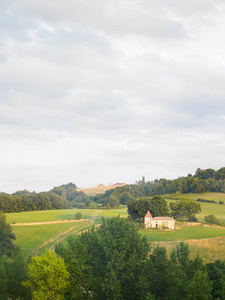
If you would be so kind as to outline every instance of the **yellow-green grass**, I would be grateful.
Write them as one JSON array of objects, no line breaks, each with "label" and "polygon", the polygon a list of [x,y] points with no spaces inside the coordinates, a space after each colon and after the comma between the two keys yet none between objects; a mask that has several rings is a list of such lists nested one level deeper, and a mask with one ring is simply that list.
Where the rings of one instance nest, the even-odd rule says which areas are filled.
[{"label": "yellow-green grass", "polygon": [[192,193],[188,194],[184,194],[180,195],[182,196],[194,199],[195,200],[199,198],[207,200],[213,200],[218,202],[221,201],[225,201],[225,193],[217,193],[213,192],[209,192],[207,193],[191,194]]},{"label": "yellow-green grass", "polygon": [[225,228],[214,227],[196,226],[188,226],[186,227],[182,227],[178,230],[158,230],[153,229],[140,231],[140,235],[145,235],[147,239],[149,242],[168,241],[183,241],[191,239],[201,239],[218,237],[225,236]]},{"label": "yellow-green grass", "polygon": [[[194,240],[196,239],[190,240],[186,240],[185,242],[189,244],[190,253],[190,257],[193,259],[194,258],[198,255],[203,259],[203,263],[209,263],[219,259],[223,261],[225,261],[225,237],[218,237],[214,238],[202,239]],[[165,247],[167,251],[167,253],[168,257],[170,253],[179,243],[179,241],[173,241],[167,242],[161,241],[163,242],[151,242],[151,251],[159,245],[161,247]]]},{"label": "yellow-green grass", "polygon": [[44,243],[44,242],[49,241],[49,247],[51,246],[50,241],[52,238],[52,242],[56,240],[61,233],[66,234],[70,232],[76,231],[83,227],[92,226],[90,222],[85,221],[81,221],[83,222],[73,223],[60,223],[44,225],[39,225],[15,226],[13,227],[13,231],[16,235],[16,239],[15,244],[19,245],[21,247],[22,251],[28,252],[32,250],[37,248]]},{"label": "yellow-green grass", "polygon": [[115,217],[119,215],[121,216],[119,217],[126,217],[128,216],[127,209],[128,208],[117,208],[119,209],[114,209],[106,210],[108,209],[102,210],[104,209],[100,210],[97,211],[99,211],[98,216],[105,217]]},{"label": "yellow-green grass", "polygon": [[29,212],[11,213],[7,213],[6,215],[8,224],[9,223],[22,223],[43,222],[58,221],[62,220],[66,220],[70,219],[73,220],[75,219],[75,215],[78,211],[82,214],[82,218],[86,218],[90,219],[93,214],[98,211],[98,216],[112,217],[114,216],[123,215],[127,215],[127,211],[126,207],[121,209],[106,210],[94,209],[73,209],[57,210],[35,211]]},{"label": "yellow-green grass", "polygon": [[97,209],[96,210],[86,209],[67,209],[63,210],[56,210],[36,211],[27,212],[13,213],[8,213],[6,214],[7,220],[7,222],[11,223],[15,222],[16,223],[23,223],[42,222],[46,222],[55,221],[66,220],[70,219],[73,220],[75,219],[75,215],[78,211],[82,214],[82,218],[90,218]]}]

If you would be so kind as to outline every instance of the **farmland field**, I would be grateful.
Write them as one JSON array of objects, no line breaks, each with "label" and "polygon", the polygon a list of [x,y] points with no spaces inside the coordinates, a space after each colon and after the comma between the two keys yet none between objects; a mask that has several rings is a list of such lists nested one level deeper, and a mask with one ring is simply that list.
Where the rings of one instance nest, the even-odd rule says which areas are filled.
[{"label": "farmland field", "polygon": [[[97,212],[97,217],[95,225],[100,224],[102,216],[107,218],[116,216],[127,217],[127,208],[120,208],[118,209],[105,210],[103,209],[74,209],[58,210],[12,213],[6,214],[7,218],[7,222],[12,223],[14,231],[17,237],[16,244],[20,245],[24,254],[34,253],[39,254],[43,253],[47,249],[54,246],[57,242],[71,234],[75,235],[86,229],[93,225],[88,221],[93,214]],[[218,259],[225,260],[225,228],[202,226],[190,226],[182,225],[177,227],[178,230],[173,231],[159,230],[146,230],[140,231],[140,235],[145,235],[147,239],[151,244],[153,249],[158,245],[166,247],[168,253],[181,241],[185,241],[189,243],[192,257],[196,256],[198,252],[205,262],[209,262]],[[197,215],[198,221],[203,221],[205,216],[209,214],[214,214],[220,221],[225,222],[225,205],[210,203],[199,202],[203,210]],[[182,195],[194,199],[201,198],[218,201],[224,200],[224,194],[212,193],[206,194],[188,194]],[[82,219],[87,219],[86,221],[72,222],[41,225],[20,225],[17,223],[52,222],[74,220],[76,212],[82,212]],[[177,200],[168,199],[169,203]]]},{"label": "farmland field", "polygon": [[[102,216],[106,217],[112,217],[120,215],[126,217],[127,215],[126,208],[119,209],[105,210],[72,209],[62,210],[38,211],[32,212],[10,213],[6,214],[7,218],[7,222],[12,223],[13,228],[13,232],[15,233],[17,238],[15,243],[20,246],[23,252],[27,254],[35,249],[39,249],[39,253],[42,253],[45,249],[49,248],[62,236],[73,233],[75,234],[89,227],[93,227],[89,220],[94,213],[98,212],[98,219],[101,219]],[[44,222],[56,222],[70,219],[73,220],[75,219],[75,213],[80,212],[82,213],[82,218],[87,218],[87,221],[72,222],[64,223],[60,223],[37,225],[19,225],[19,223],[27,223]],[[95,226],[100,221],[96,220]]]},{"label": "farmland field", "polygon": [[37,247],[42,243],[47,240],[54,237],[59,234],[59,233],[64,232],[72,228],[77,229],[85,225],[89,225],[87,221],[83,222],[73,223],[66,223],[52,224],[44,225],[28,226],[30,225],[24,226],[15,226],[13,227],[13,231],[16,235],[17,239],[16,238],[16,243],[21,246],[22,249],[27,250],[31,250]]},{"label": "farmland field", "polygon": [[199,198],[207,200],[213,200],[218,202],[220,201],[224,201],[225,203],[225,193],[216,193],[211,192],[209,193],[192,194],[191,193],[189,194],[182,194],[181,196],[187,197],[189,198],[193,198],[191,199],[195,200]]},{"label": "farmland field", "polygon": [[183,241],[191,239],[201,239],[218,237],[225,236],[225,228],[214,227],[196,226],[188,226],[186,227],[182,227],[178,230],[169,230],[171,231],[163,230],[148,230],[140,231],[141,235],[145,235],[148,241]]},{"label": "farmland field", "polygon": [[118,209],[105,210],[93,209],[75,209],[55,210],[37,211],[31,212],[9,213],[6,214],[7,220],[7,222],[12,223],[22,223],[41,222],[58,221],[63,220],[67,220],[70,218],[72,221],[75,217],[73,216],[78,212],[82,213],[82,218],[90,218],[93,214],[95,212],[99,211],[98,216],[102,216],[109,217],[118,216],[118,214],[127,216],[126,208]]}]

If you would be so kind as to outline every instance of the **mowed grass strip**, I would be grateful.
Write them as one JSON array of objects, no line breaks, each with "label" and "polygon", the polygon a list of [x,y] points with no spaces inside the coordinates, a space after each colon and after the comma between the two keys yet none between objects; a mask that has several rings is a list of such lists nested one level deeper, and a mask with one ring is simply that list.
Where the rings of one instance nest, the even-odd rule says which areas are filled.
[{"label": "mowed grass strip", "polygon": [[120,209],[107,210],[95,209],[73,209],[57,210],[35,211],[28,212],[12,213],[7,213],[6,215],[8,224],[9,223],[22,223],[43,222],[58,221],[62,220],[66,220],[70,219],[73,220],[75,219],[75,215],[78,211],[82,214],[82,218],[85,218],[90,219],[92,215],[96,212],[98,212],[98,216],[112,217],[117,216],[120,214],[121,216],[123,215],[127,216],[127,208],[121,208],[123,209],[118,208]]},{"label": "mowed grass strip", "polygon": [[103,217],[118,217],[116,216],[120,215],[120,217],[126,217],[128,216],[127,209],[128,208],[120,208],[116,209],[111,209],[109,210],[105,209],[99,210],[98,217],[100,216]]},{"label": "mowed grass strip", "polygon": [[62,223],[43,225],[29,226],[17,226],[13,227],[13,231],[16,235],[16,239],[15,244],[19,245],[20,246],[22,250],[31,250],[37,248],[38,246],[51,238],[52,238],[60,233],[65,231],[73,227],[78,228],[86,225],[89,222],[80,222],[78,223],[66,223]]},{"label": "mowed grass strip", "polygon": [[82,214],[82,218],[90,218],[97,209],[66,209],[64,210],[55,210],[35,211],[26,212],[14,213],[7,213],[6,215],[8,224],[9,223],[23,223],[42,222],[46,222],[55,221],[66,220],[70,219],[73,220],[75,219],[75,215],[78,211]]},{"label": "mowed grass strip", "polygon": [[181,196],[187,197],[189,198],[193,198],[191,199],[195,200],[199,198],[207,200],[213,200],[218,202],[220,201],[224,201],[225,203],[225,193],[207,192],[209,193],[190,194],[192,193],[188,194],[182,194]]},{"label": "mowed grass strip", "polygon": [[213,227],[195,226],[192,226],[188,227],[183,227],[178,230],[169,231],[165,230],[155,230],[153,229],[140,231],[140,235],[146,236],[148,242],[163,241],[183,241],[191,239],[201,239],[219,237],[225,236],[225,228]]}]

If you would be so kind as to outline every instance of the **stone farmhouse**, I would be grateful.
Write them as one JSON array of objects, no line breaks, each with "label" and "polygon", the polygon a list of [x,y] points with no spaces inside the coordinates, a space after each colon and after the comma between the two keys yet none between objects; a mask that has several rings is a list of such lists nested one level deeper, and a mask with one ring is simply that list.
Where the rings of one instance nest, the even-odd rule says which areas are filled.
[{"label": "stone farmhouse", "polygon": [[154,219],[149,211],[148,211],[144,218],[144,223],[146,228],[161,228],[165,227],[171,229],[175,229],[175,220],[169,217],[154,217]]}]

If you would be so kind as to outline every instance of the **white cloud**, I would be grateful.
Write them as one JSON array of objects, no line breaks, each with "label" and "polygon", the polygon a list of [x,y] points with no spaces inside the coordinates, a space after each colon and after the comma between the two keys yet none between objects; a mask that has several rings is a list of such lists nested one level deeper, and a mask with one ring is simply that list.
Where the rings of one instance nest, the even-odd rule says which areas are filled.
[{"label": "white cloud", "polygon": [[152,180],[158,177],[172,178],[192,173],[198,168],[219,168],[224,165],[224,120],[225,110],[224,97],[225,89],[223,84],[225,59],[224,30],[225,26],[223,1],[161,1],[105,1],[32,1],[22,0],[18,2],[1,1],[0,42],[0,142],[2,171],[0,177],[0,190],[13,192],[17,189],[44,190],[63,183],[73,181],[80,186],[88,186],[100,183],[123,181],[132,183],[145,175],[147,180]]}]

